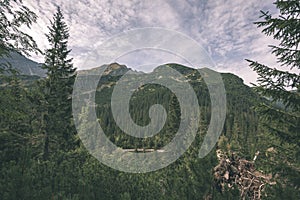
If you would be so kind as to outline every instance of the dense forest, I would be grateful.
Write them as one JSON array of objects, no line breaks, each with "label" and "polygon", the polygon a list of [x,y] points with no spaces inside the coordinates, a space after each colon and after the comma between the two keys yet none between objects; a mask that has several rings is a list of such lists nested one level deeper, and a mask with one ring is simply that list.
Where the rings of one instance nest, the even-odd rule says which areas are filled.
[{"label": "dense forest", "polygon": [[[128,173],[115,170],[103,164],[93,157],[83,144],[75,126],[72,114],[72,99],[73,85],[77,75],[86,73],[75,68],[69,55],[71,51],[68,47],[69,30],[59,6],[50,23],[47,37],[50,48],[42,52],[36,44],[35,40],[19,28],[23,25],[30,27],[36,22],[37,16],[19,1],[0,1],[1,20],[0,33],[0,181],[0,199],[135,199],[285,199],[300,199],[300,137],[300,80],[299,75],[288,71],[290,69],[300,69],[300,4],[298,0],[279,0],[274,3],[282,16],[274,17],[267,12],[262,12],[261,21],[256,23],[258,27],[262,27],[265,34],[273,37],[279,41],[279,46],[271,46],[273,54],[278,58],[277,62],[287,69],[282,71],[248,59],[250,67],[259,75],[258,83],[252,87],[245,85],[242,79],[231,73],[221,73],[225,86],[227,102],[226,120],[217,144],[205,158],[199,158],[198,154],[211,118],[211,101],[208,87],[198,70],[173,63],[158,66],[152,73],[157,73],[162,68],[166,67],[174,69],[181,73],[192,87],[198,99],[201,119],[195,140],[184,154],[172,164],[162,169],[147,173]],[[95,102],[95,109],[98,121],[109,140],[119,147],[143,154],[147,154],[147,149],[160,150],[173,139],[179,127],[181,113],[179,102],[174,93],[164,86],[153,84],[142,85],[133,95],[130,100],[130,114],[134,122],[142,127],[150,123],[149,109],[152,105],[159,104],[163,106],[167,113],[166,123],[157,135],[147,138],[137,138],[126,134],[116,125],[111,108],[111,97],[117,82],[126,73],[133,70],[124,65],[113,63],[89,70],[89,75],[93,70],[106,69],[97,86]],[[242,170],[236,162],[240,160],[246,163],[242,168],[255,168],[251,177],[269,177],[269,181],[260,180],[262,187],[256,188],[254,182],[247,183],[249,187],[240,189],[244,184],[230,178],[236,173],[235,177],[243,178]],[[26,74],[28,61],[23,60],[22,55],[29,55],[30,51],[45,55],[45,63],[35,65],[36,75]],[[94,122],[90,122],[82,117],[82,128],[87,133]],[[137,81],[143,74],[136,72],[130,76]],[[225,172],[216,178],[216,171],[223,167]],[[226,157],[222,162],[220,151]],[[262,192],[259,198],[254,191]],[[26,70],[21,71],[23,63]],[[19,59],[14,61],[17,54]],[[88,110],[82,109],[83,114]],[[170,77],[177,81],[176,77]]]}]

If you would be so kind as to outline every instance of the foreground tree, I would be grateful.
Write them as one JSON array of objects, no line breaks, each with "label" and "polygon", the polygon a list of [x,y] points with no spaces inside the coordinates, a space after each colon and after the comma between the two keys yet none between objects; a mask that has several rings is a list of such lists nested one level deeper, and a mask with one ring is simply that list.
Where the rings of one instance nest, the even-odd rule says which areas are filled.
[{"label": "foreground tree", "polygon": [[262,32],[269,36],[273,36],[273,38],[279,41],[279,46],[271,46],[273,54],[277,57],[277,63],[287,70],[279,70],[254,61],[249,60],[250,66],[258,75],[258,83],[256,89],[262,97],[268,100],[256,107],[262,119],[263,125],[268,128],[268,132],[271,133],[270,138],[272,137],[273,142],[272,146],[275,147],[277,153],[275,157],[276,170],[281,173],[282,180],[290,179],[288,183],[284,181],[283,186],[299,192],[300,172],[300,137],[299,133],[300,127],[300,78],[299,73],[291,73],[290,69],[300,70],[300,51],[299,47],[300,41],[300,4],[299,0],[278,0],[274,3],[280,12],[280,17],[274,17],[267,12],[262,12],[263,21],[254,23],[259,27],[263,28]]},{"label": "foreground tree", "polygon": [[[32,24],[36,22],[37,18],[36,14],[27,7],[23,5],[21,0],[16,0],[12,1],[10,0],[0,1],[0,58],[7,54],[11,51],[16,51],[20,53],[28,54],[28,52],[39,52],[39,50],[36,43],[32,37],[24,31],[23,32],[22,27],[26,26],[30,28]],[[4,69],[6,72],[8,67],[9,69],[9,64],[3,62],[0,66],[0,73],[3,73]]]},{"label": "foreground tree", "polygon": [[[20,82],[19,77],[17,77],[17,71],[11,68],[10,63],[7,63],[1,58],[9,56],[10,51],[26,54],[30,52],[40,52],[33,38],[21,29],[26,26],[26,27],[30,28],[32,24],[36,22],[37,17],[36,14],[27,7],[23,5],[21,0],[6,0],[0,2],[0,84],[1,82],[0,91],[0,144],[0,153],[1,161],[9,160],[11,159],[20,157],[20,153],[26,145],[25,144],[29,137],[29,133],[32,131],[30,127],[32,109],[30,107],[30,102],[28,98],[29,93]],[[6,148],[11,145],[13,145],[10,148]]]},{"label": "foreground tree", "polygon": [[72,59],[68,57],[70,51],[67,46],[69,35],[69,31],[66,23],[63,20],[64,18],[59,6],[49,28],[50,32],[46,35],[51,47],[46,52],[45,63],[44,67],[47,71],[47,77],[43,85],[45,96],[47,111],[45,114],[45,131],[44,158],[47,158],[49,153],[49,144],[51,141],[60,145],[56,147],[65,149],[65,150],[69,148],[70,141],[72,140],[73,129],[71,123],[71,101],[72,89],[75,77],[75,69],[72,63]]}]

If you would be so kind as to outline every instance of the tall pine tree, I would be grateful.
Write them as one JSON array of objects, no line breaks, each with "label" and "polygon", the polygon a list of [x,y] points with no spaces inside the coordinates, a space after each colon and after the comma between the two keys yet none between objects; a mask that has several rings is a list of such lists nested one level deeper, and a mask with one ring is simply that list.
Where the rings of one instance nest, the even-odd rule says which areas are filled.
[{"label": "tall pine tree", "polygon": [[46,35],[51,47],[46,50],[45,63],[43,67],[47,70],[47,77],[44,83],[44,88],[45,96],[47,111],[45,114],[45,131],[44,158],[47,158],[49,154],[49,146],[52,142],[55,146],[52,148],[59,148],[65,150],[70,149],[72,142],[72,135],[74,131],[71,121],[72,117],[71,110],[71,101],[72,89],[75,77],[75,73],[76,69],[73,67],[72,60],[68,56],[71,51],[68,47],[69,30],[67,25],[64,21],[64,18],[62,13],[60,7],[57,7],[57,12],[54,14],[53,21],[49,21],[52,25],[48,27],[50,32]]},{"label": "tall pine tree", "polygon": [[[274,3],[281,14],[277,18],[267,12],[263,12],[262,18],[265,20],[254,23],[259,27],[263,28],[262,32],[268,36],[273,36],[273,38],[279,41],[279,46],[271,46],[273,54],[277,57],[277,63],[287,70],[279,70],[275,68],[267,66],[263,64],[249,60],[250,66],[258,75],[258,83],[256,89],[262,97],[268,100],[260,104],[257,109],[262,119],[263,124],[272,135],[274,142],[271,146],[275,146],[278,153],[276,165],[276,171],[281,173],[282,180],[290,179],[290,183],[282,184],[286,186],[291,183],[291,188],[299,190],[300,172],[300,137],[299,133],[300,127],[300,78],[299,73],[291,73],[290,69],[300,70],[300,51],[299,47],[300,41],[300,4],[299,0],[278,0]],[[284,197],[290,200],[296,196]]]}]

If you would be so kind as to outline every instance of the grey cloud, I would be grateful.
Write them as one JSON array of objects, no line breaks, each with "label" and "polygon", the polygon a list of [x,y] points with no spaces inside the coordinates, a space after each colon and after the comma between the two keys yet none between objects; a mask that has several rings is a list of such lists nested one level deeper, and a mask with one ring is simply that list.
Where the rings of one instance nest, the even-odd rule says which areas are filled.
[{"label": "grey cloud", "polygon": [[246,82],[255,81],[254,75],[248,76],[250,70],[247,64],[244,60],[246,58],[260,60],[267,63],[276,64],[272,56],[268,55],[269,51],[267,45],[277,43],[271,38],[265,37],[252,23],[258,20],[260,10],[269,10],[276,12],[272,6],[273,0],[268,0],[264,1],[258,0],[245,1],[241,0],[163,0],[142,1],[136,0],[80,0],[76,1],[66,0],[51,0],[47,1],[37,0],[28,0],[24,2],[33,8],[37,13],[39,17],[39,24],[34,26],[34,28],[31,32],[42,49],[47,48],[47,43],[44,36],[38,37],[41,33],[47,32],[47,28],[48,22],[55,10],[55,5],[60,5],[65,13],[65,17],[70,28],[70,34],[71,36],[69,46],[73,49],[72,54],[76,67],[81,68],[82,60],[100,43],[121,32],[136,28],[151,27],[161,27],[170,29],[184,33],[194,39],[204,47],[215,62],[218,67],[221,71],[227,71],[236,73],[246,80]]}]

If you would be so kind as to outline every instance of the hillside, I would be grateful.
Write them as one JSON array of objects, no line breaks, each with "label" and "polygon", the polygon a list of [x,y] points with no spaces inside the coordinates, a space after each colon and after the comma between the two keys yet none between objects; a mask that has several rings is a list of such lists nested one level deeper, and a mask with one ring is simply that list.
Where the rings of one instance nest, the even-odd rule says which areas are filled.
[{"label": "hillside", "polygon": [[[232,149],[237,150],[241,148],[245,142],[251,142],[257,133],[257,122],[255,114],[251,108],[255,105],[259,98],[250,87],[246,86],[240,78],[235,75],[227,73],[221,74],[224,81],[227,97],[227,116],[223,132],[223,136],[227,137],[230,143],[234,143]],[[171,140],[174,133],[170,133],[170,129],[172,122],[168,119],[162,131],[153,139],[138,139],[128,136],[121,131],[114,122],[111,111],[110,98],[116,83],[126,71],[130,71],[130,69],[125,70],[124,66],[115,67],[115,70],[111,70],[111,66],[109,66],[104,76],[102,76],[99,82],[96,96],[97,110],[97,114],[100,119],[100,123],[109,137],[120,146],[128,148],[160,148],[166,144]],[[151,122],[148,115],[149,109],[153,104],[162,104],[168,113],[173,113],[172,109],[176,109],[178,102],[174,105],[171,105],[172,98],[174,98],[171,91],[165,87],[151,84],[140,86],[139,90],[134,92],[130,102],[130,112],[133,119],[137,124],[144,126]],[[210,120],[210,99],[207,87],[197,70],[176,64],[169,64],[167,65],[180,72],[192,86],[198,98],[202,119],[202,131],[203,133]],[[128,84],[130,84],[130,80],[143,80],[143,75],[132,75],[128,76]],[[243,148],[245,155],[255,152],[255,146]],[[181,81],[176,77],[169,77],[177,81]],[[161,67],[155,69],[152,73],[156,73]],[[106,121],[113,122],[107,124]],[[172,129],[176,130],[173,126]]]},{"label": "hillside", "polygon": [[42,64],[40,63],[35,62],[16,52],[11,52],[11,53],[7,55],[0,58],[0,64],[5,63],[10,63],[10,67],[17,70],[22,75],[33,75],[37,76],[44,77],[46,76],[46,72],[41,67]]},{"label": "hillside", "polygon": [[[201,199],[213,196],[213,199],[239,199],[238,191],[234,190],[222,194],[218,191],[213,178],[213,169],[217,165],[216,148],[226,151],[237,151],[241,157],[251,160],[257,150],[264,152],[268,147],[265,142],[258,141],[261,131],[258,125],[258,118],[252,108],[261,99],[238,76],[228,73],[221,74],[226,89],[227,101],[226,121],[220,138],[216,147],[203,159],[198,159],[198,153],[210,121],[211,109],[210,98],[207,87],[198,71],[178,64],[169,64],[165,66],[158,66],[150,75],[159,74],[161,70],[168,66],[183,74],[185,80],[174,76],[170,76],[174,84],[188,82],[192,87],[197,97],[200,110],[201,118],[196,137],[187,151],[177,160],[167,167],[157,171],[145,174],[132,174],[117,171],[104,165],[90,155],[79,139],[76,132],[68,150],[61,147],[61,140],[55,135],[51,135],[50,147],[51,159],[43,161],[42,156],[44,140],[43,127],[43,115],[45,115],[45,104],[42,93],[36,87],[37,76],[22,76],[26,89],[16,89],[17,86],[8,87],[4,86],[0,92],[9,98],[4,99],[0,107],[2,111],[0,127],[2,131],[0,137],[1,175],[5,178],[0,181],[0,191],[7,191],[1,196],[5,198],[14,189],[7,189],[6,184],[15,185],[22,181],[31,187],[30,194],[35,194],[37,199],[51,197],[51,191],[57,191],[58,197],[63,193],[73,194],[80,199],[100,199],[96,197],[107,199],[141,199]],[[140,126],[144,126],[150,123],[149,108],[155,104],[163,105],[168,115],[165,124],[159,133],[152,137],[140,139],[124,133],[116,124],[112,116],[111,103],[111,96],[116,84],[126,72],[132,72],[123,80],[129,87],[132,80],[136,81],[143,80],[148,74],[134,71],[126,66],[114,63],[86,71],[78,71],[79,74],[92,74],[88,79],[95,79],[97,73],[107,67],[98,83],[96,95],[96,112],[99,122],[109,140],[119,147],[129,151],[134,150],[146,153],[153,150],[160,150],[173,139],[178,129],[181,114],[178,100],[170,90],[165,87],[155,84],[142,85],[134,92],[130,102],[130,114],[134,122]],[[88,138],[93,123],[82,118]],[[58,185],[65,185],[64,187],[50,188],[48,180],[54,181]],[[258,161],[259,167],[263,169],[269,165]],[[94,144],[102,141],[93,140]],[[86,95],[90,92],[85,93],[79,95]]]}]

